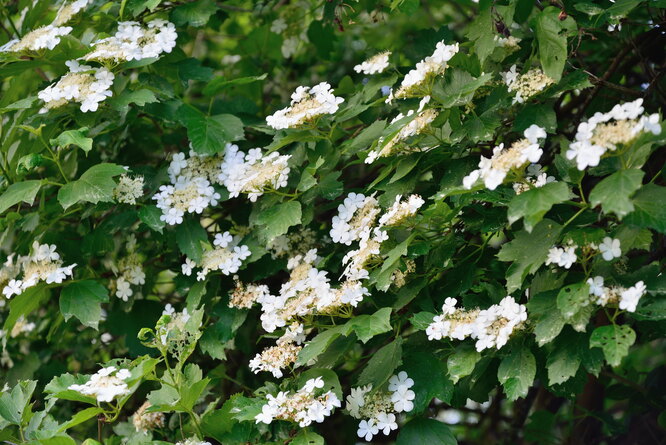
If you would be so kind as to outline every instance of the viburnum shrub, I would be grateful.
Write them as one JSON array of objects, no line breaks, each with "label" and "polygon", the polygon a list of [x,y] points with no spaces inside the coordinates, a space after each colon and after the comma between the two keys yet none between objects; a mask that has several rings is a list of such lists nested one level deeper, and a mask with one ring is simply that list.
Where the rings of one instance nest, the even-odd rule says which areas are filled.
[{"label": "viburnum shrub", "polygon": [[0,440],[13,444],[75,445],[159,443],[313,445],[365,442],[411,444],[499,443],[660,444],[666,435],[666,280],[663,276],[666,226],[665,141],[662,114],[666,99],[666,0],[454,0],[182,1],[140,0],[0,0],[0,291]]}]

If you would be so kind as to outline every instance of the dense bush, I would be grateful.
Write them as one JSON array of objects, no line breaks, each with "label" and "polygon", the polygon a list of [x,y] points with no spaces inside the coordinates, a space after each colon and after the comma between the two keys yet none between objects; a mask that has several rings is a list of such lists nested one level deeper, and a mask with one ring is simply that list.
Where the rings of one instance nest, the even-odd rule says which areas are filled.
[{"label": "dense bush", "polygon": [[367,441],[398,444],[513,443],[660,443],[666,434],[666,279],[662,276],[666,219],[662,109],[666,103],[665,0],[440,1],[412,0],[242,1],[78,0],[55,4],[46,0],[1,0],[0,5],[1,256],[0,440],[57,445],[108,443],[343,444]]}]

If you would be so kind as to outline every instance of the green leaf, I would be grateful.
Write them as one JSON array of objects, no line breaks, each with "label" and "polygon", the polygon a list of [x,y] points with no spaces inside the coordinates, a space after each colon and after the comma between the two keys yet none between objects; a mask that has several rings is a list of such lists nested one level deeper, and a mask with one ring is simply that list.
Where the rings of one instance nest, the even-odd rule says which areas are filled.
[{"label": "green leaf", "polygon": [[539,54],[540,60],[544,73],[556,81],[560,81],[567,57],[567,38],[565,34],[565,24],[560,18],[560,9],[550,6],[539,13],[536,18],[536,36],[539,48]]},{"label": "green leaf", "polygon": [[90,407],[76,413],[69,421],[62,424],[58,430],[58,432],[63,432],[92,418],[102,413],[103,413],[103,409],[99,407]]},{"label": "green leaf", "polygon": [[447,372],[445,364],[438,357],[430,346],[414,345],[409,345],[405,348],[405,353],[404,364],[401,368],[414,380],[414,386],[411,388],[415,393],[413,414],[417,414],[425,410],[429,405],[434,397],[449,404],[453,395],[453,384],[447,377]]},{"label": "green leaf", "polygon": [[548,357],[546,363],[549,385],[553,385],[563,383],[567,381],[577,373],[581,363],[581,356],[578,342],[575,340],[578,338],[565,331],[562,335],[557,338],[554,344],[554,348]]},{"label": "green leaf", "polygon": [[565,320],[560,312],[557,308],[557,299],[554,291],[549,291],[532,296],[527,303],[527,308],[534,326],[534,334],[539,347],[551,341],[560,334],[565,324]]},{"label": "green leaf", "polygon": [[493,20],[491,14],[492,1],[482,0],[479,3],[479,11],[474,21],[469,26],[467,36],[469,40],[473,42],[475,52],[482,65],[484,60],[492,53],[496,45],[494,38],[495,34]]},{"label": "green leaf", "polygon": [[357,382],[357,386],[362,386],[372,384],[374,388],[378,388],[387,381],[402,362],[402,345],[403,341],[401,337],[397,337],[394,341],[386,345],[373,354],[368,363],[361,373]]},{"label": "green leaf", "polygon": [[471,374],[474,370],[476,364],[481,358],[481,354],[477,352],[474,346],[465,344],[460,344],[455,349],[453,353],[448,357],[447,362],[448,374],[455,385],[461,378]]},{"label": "green leaf", "polygon": [[503,359],[498,369],[498,380],[502,385],[509,400],[515,400],[518,398],[525,397],[536,376],[536,361],[534,356],[527,345],[521,345],[517,347],[515,345],[508,356]]},{"label": "green leaf", "polygon": [[391,308],[383,308],[371,315],[363,315],[357,316],[350,320],[348,324],[362,342],[365,343],[376,335],[391,331],[392,327],[390,323]]},{"label": "green leaf", "polygon": [[42,184],[40,180],[27,180],[10,185],[0,197],[0,214],[5,212],[9,208],[21,202],[32,205],[39,190]]},{"label": "green leaf", "polygon": [[166,223],[159,218],[162,216],[162,211],[153,205],[147,205],[140,208],[138,212],[139,219],[145,224],[152,230],[159,233],[162,233]]},{"label": "green leaf", "polygon": [[94,166],[87,170],[80,178],[65,185],[59,190],[57,198],[65,210],[79,201],[85,201],[95,204],[99,202],[113,202],[113,191],[116,185],[113,177],[127,172],[123,167],[115,164],[103,163]]},{"label": "green leaf", "polygon": [[326,350],[333,341],[341,335],[347,335],[349,331],[347,325],[327,329],[315,336],[312,340],[308,341],[303,349],[299,353],[296,363],[297,366],[301,366],[306,364],[311,360],[315,359]]},{"label": "green leaf", "polygon": [[446,72],[445,79],[440,83],[435,84],[432,93],[432,97],[439,102],[443,108],[450,108],[456,106],[460,106],[469,103],[472,99],[476,90],[490,81],[493,76],[489,73],[484,73],[476,79],[466,71],[458,69],[453,69]]},{"label": "green leaf", "polygon": [[535,273],[545,261],[547,257],[549,249],[557,242],[561,229],[560,225],[551,220],[545,219],[536,224],[531,233],[526,231],[521,231],[517,233],[515,239],[508,243],[503,245],[498,255],[499,261],[511,261],[513,262],[509,267],[506,274],[507,282],[507,289],[509,293],[521,287],[523,281],[527,275]]},{"label": "green leaf", "polygon": [[638,191],[632,200],[635,209],[631,214],[627,215],[625,222],[641,227],[654,229],[661,233],[666,233],[666,188],[652,184],[647,184]]},{"label": "green leaf", "polygon": [[261,232],[261,236],[265,239],[270,241],[276,237],[287,233],[289,227],[300,224],[302,215],[301,208],[301,204],[297,201],[288,201],[268,208],[259,213],[256,220],[257,224],[264,226]]},{"label": "green leaf", "polygon": [[67,285],[62,291],[60,297],[60,309],[66,321],[73,316],[80,320],[85,325],[97,329],[99,321],[102,317],[101,303],[109,302],[108,290],[98,282],[93,280],[87,280]]},{"label": "green leaf", "polygon": [[290,445],[324,445],[325,443],[324,438],[317,434],[307,429],[303,429],[291,440]]},{"label": "green leaf", "polygon": [[226,143],[242,139],[244,135],[243,122],[235,116],[228,114],[223,114],[212,116],[208,116],[190,105],[185,104],[179,108],[178,112],[182,123],[187,129],[188,138],[190,139],[194,151],[203,154],[213,154],[223,152]]},{"label": "green leaf", "polygon": [[36,386],[36,381],[27,380],[25,381],[20,381],[10,390],[4,390],[0,396],[0,419],[4,419],[11,423],[18,425],[22,425],[24,420],[24,414],[29,414],[29,410],[26,410]]},{"label": "green leaf", "polygon": [[541,187],[530,189],[514,197],[509,204],[508,209],[508,220],[510,225],[521,218],[524,218],[524,226],[527,231],[531,232],[533,228],[553,206],[566,200],[571,196],[567,184],[561,181],[548,183]]},{"label": "green leaf", "polygon": [[592,190],[589,196],[590,203],[594,206],[601,204],[604,213],[614,213],[621,219],[634,210],[634,206],[630,198],[641,186],[644,172],[636,169],[627,169],[618,171],[599,182]]},{"label": "green leaf", "polygon": [[159,102],[157,98],[153,92],[147,89],[140,89],[135,91],[125,90],[119,95],[109,101],[111,107],[123,113],[127,113],[129,109],[129,105],[133,103],[142,107],[149,103]]},{"label": "green leaf", "polygon": [[9,303],[9,314],[5,320],[3,329],[7,332],[11,332],[11,331],[19,317],[26,316],[41,306],[42,302],[48,297],[49,293],[43,282],[35,286],[28,288],[19,295],[14,296]]},{"label": "green leaf", "polygon": [[396,445],[456,445],[457,441],[447,425],[434,419],[424,418],[414,418],[401,428],[396,441]]},{"label": "green leaf", "polygon": [[198,218],[187,218],[176,228],[176,238],[179,249],[183,253],[189,258],[197,263],[201,260],[203,253],[203,249],[202,242],[207,241],[207,235],[205,230],[201,225]]},{"label": "green leaf", "polygon": [[415,329],[420,330],[426,330],[428,326],[432,323],[435,316],[435,314],[428,312],[419,312],[411,316],[410,322]]},{"label": "green leaf", "polygon": [[56,138],[50,140],[51,145],[64,148],[70,145],[75,145],[82,149],[87,154],[92,148],[93,139],[88,137],[87,138],[88,127],[83,127],[77,130],[68,130],[63,132]]},{"label": "green leaf", "polygon": [[265,73],[259,76],[253,76],[237,78],[228,80],[221,76],[216,77],[206,84],[203,90],[204,95],[208,96],[212,96],[216,94],[229,87],[239,85],[245,85],[256,82],[261,81],[266,79],[268,73]]},{"label": "green leaf", "polygon": [[216,13],[219,8],[218,7],[213,0],[201,0],[197,1],[191,2],[175,7],[171,12],[170,18],[177,26],[181,26],[187,24],[194,27],[200,27],[206,25],[212,15]]},{"label": "green leaf", "polygon": [[582,308],[591,304],[591,301],[589,291],[589,285],[585,282],[562,287],[557,296],[557,307],[566,321],[575,316]]},{"label": "green leaf", "polygon": [[592,333],[590,337],[590,347],[599,347],[601,348],[608,363],[612,366],[618,366],[624,357],[628,354],[630,346],[633,345],[636,339],[636,334],[632,328],[627,325],[608,325],[596,328]]}]

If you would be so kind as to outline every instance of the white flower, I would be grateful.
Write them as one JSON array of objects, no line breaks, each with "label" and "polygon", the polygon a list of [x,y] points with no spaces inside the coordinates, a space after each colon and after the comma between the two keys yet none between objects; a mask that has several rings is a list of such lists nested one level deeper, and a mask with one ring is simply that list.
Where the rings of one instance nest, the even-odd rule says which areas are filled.
[{"label": "white flower", "polygon": [[324,386],[324,382],[322,378],[321,377],[317,377],[317,378],[308,380],[303,387],[306,392],[310,393],[314,392],[316,388],[323,388]]},{"label": "white flower", "polygon": [[412,410],[414,406],[413,401],[415,397],[414,391],[408,389],[401,385],[391,396],[391,401],[393,402],[395,411],[399,413],[400,412],[408,412]]},{"label": "white flower", "polygon": [[14,295],[20,295],[23,291],[23,282],[20,280],[11,279],[8,283],[3,289],[3,293],[7,299],[11,298]]},{"label": "white flower", "polygon": [[388,389],[393,392],[403,389],[407,389],[411,388],[414,384],[413,379],[409,378],[405,371],[400,371],[397,375],[393,375],[389,380],[389,384]]},{"label": "white flower", "polygon": [[525,130],[524,133],[525,138],[533,144],[538,142],[538,139],[546,139],[547,135],[544,129],[535,124],[533,124]]},{"label": "white flower", "polygon": [[635,312],[639,301],[646,291],[646,287],[643,281],[639,281],[633,286],[623,291],[620,296],[620,301],[618,307],[623,310],[630,312]]},{"label": "white flower", "polygon": [[396,430],[398,427],[396,420],[396,416],[392,413],[387,414],[383,412],[378,414],[376,418],[378,430],[382,431],[384,435],[389,435],[392,430]]},{"label": "white flower", "polygon": [[601,297],[605,293],[604,282],[604,278],[601,276],[595,276],[594,278],[590,278],[586,281],[589,286],[589,293],[594,296]]},{"label": "white flower", "polygon": [[272,421],[275,414],[275,408],[267,404],[262,407],[262,412],[255,416],[256,423],[261,423],[270,424]]},{"label": "white flower", "polygon": [[116,285],[117,289],[115,295],[124,301],[128,301],[128,298],[133,295],[133,291],[130,287],[130,283],[123,278],[121,277],[117,279]]},{"label": "white flower", "polygon": [[612,239],[609,237],[604,237],[603,242],[599,245],[599,249],[602,254],[603,260],[610,261],[621,256],[620,240],[616,239]]},{"label": "white flower", "polygon": [[190,276],[192,273],[193,268],[196,266],[196,263],[188,258],[186,258],[184,263],[181,266],[181,270],[183,274],[183,275]]},{"label": "white flower", "polygon": [[374,435],[376,435],[379,433],[379,429],[374,419],[369,419],[368,421],[362,420],[359,424],[357,434],[359,438],[363,438],[367,441],[371,441]]}]

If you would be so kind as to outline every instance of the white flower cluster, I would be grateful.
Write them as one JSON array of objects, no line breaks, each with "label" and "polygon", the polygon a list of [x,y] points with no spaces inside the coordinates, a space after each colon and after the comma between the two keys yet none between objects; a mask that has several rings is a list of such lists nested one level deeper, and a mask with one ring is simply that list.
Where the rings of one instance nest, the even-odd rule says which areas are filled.
[{"label": "white flower cluster", "polygon": [[29,32],[19,39],[12,39],[0,47],[0,52],[14,52],[37,51],[46,49],[51,50],[60,43],[62,36],[69,35],[73,29],[71,26],[62,26],[88,5],[92,0],[74,0],[76,1],[63,3],[52,23],[36,29]]},{"label": "white flower cluster", "polygon": [[36,51],[46,49],[53,50],[60,42],[60,37],[70,34],[73,28],[69,26],[56,26],[50,24],[36,29],[28,33],[20,39],[13,39],[0,47],[0,52],[13,52]]},{"label": "white flower cluster", "polygon": [[476,348],[479,352],[485,349],[494,348],[500,349],[505,345],[514,331],[520,328],[527,317],[526,307],[516,302],[511,296],[507,296],[497,304],[483,310],[476,309],[468,310],[461,308],[456,308],[457,302],[456,298],[447,298],[442,308],[443,314],[435,316],[431,324],[427,327],[426,332],[429,340],[439,340],[443,338],[463,340],[469,337],[476,340]]},{"label": "white flower cluster", "polygon": [[508,88],[509,92],[517,92],[512,103],[523,103],[531,97],[537,94],[556,81],[546,75],[539,69],[533,69],[524,74],[517,73],[516,69],[516,65],[513,65],[508,72],[501,73],[504,81]]},{"label": "white flower cluster", "polygon": [[98,402],[111,402],[116,398],[129,394],[129,389],[126,381],[131,375],[130,371],[126,369],[118,369],[114,366],[110,366],[99,370],[98,372],[90,377],[89,381],[82,385],[76,384],[68,386],[68,389],[76,391],[87,396],[92,396],[96,398]]},{"label": "white flower cluster", "polygon": [[81,11],[90,3],[94,0],[75,0],[71,2],[64,2],[59,9],[55,18],[51,25],[59,26],[65,24]]},{"label": "white flower cluster", "polygon": [[404,116],[401,112],[390,122],[393,124],[406,117],[411,116],[417,113],[416,116],[400,129],[395,135],[385,142],[382,136],[378,141],[378,148],[369,152],[364,162],[369,164],[381,157],[386,157],[397,153],[404,152],[418,151],[419,150],[405,145],[406,140],[411,137],[422,133],[438,115],[437,111],[433,109],[428,109],[424,110],[425,105],[430,101],[430,96],[426,96],[421,100],[417,110],[411,110]]},{"label": "white flower cluster", "polygon": [[381,73],[389,66],[389,57],[392,53],[390,51],[386,51],[381,53],[377,54],[365,61],[358,65],[354,66],[354,71],[358,73],[363,73],[367,75],[371,75]]},{"label": "white flower cluster", "polygon": [[661,126],[659,122],[659,115],[655,113],[651,115],[644,114],[643,99],[640,98],[632,102],[615,105],[610,112],[604,113],[597,112],[588,120],[579,124],[574,142],[571,143],[565,155],[568,159],[576,161],[577,167],[581,171],[590,166],[594,167],[598,165],[602,156],[608,151],[615,151],[619,145],[625,145],[631,143],[642,132],[650,132],[656,135],[661,134]]},{"label": "white flower cluster", "polygon": [[[19,295],[29,288],[44,280],[47,284],[56,283],[61,283],[69,277],[73,276],[73,269],[77,264],[62,267],[63,262],[57,252],[55,245],[40,244],[36,240],[32,245],[32,254],[24,256],[18,256],[14,263],[13,255],[9,256],[0,271],[0,281],[6,283],[2,291],[3,295],[8,299],[15,295]],[[18,278],[22,272],[22,278]]]},{"label": "white flower cluster", "polygon": [[174,155],[168,169],[171,184],[160,186],[159,192],[153,196],[153,200],[157,201],[156,205],[162,212],[160,219],[170,225],[182,224],[185,213],[193,213],[200,214],[208,207],[217,205],[220,195],[213,187],[211,183],[219,183],[217,177],[219,173],[219,158],[215,156],[206,156],[190,151],[190,156],[187,160],[182,152]]},{"label": "white flower cluster", "polygon": [[146,401],[132,416],[132,423],[137,431],[145,434],[149,431],[159,428],[163,428],[165,425],[165,415],[161,412],[145,412],[152,406],[150,402]]},{"label": "white flower cluster", "polygon": [[241,309],[246,309],[250,308],[258,301],[265,298],[270,295],[270,291],[267,285],[249,284],[242,283],[238,280],[238,276],[233,276],[236,284],[234,289],[230,296],[228,306],[231,307]]},{"label": "white flower cluster", "polygon": [[118,22],[118,29],[114,36],[109,37],[93,42],[94,49],[83,57],[84,60],[107,61],[119,62],[159,57],[163,53],[170,53],[176,45],[177,34],[173,23],[160,19],[156,19],[147,23],[147,27],[142,27],[140,23],[132,21]]},{"label": "white flower cluster", "polygon": [[189,276],[192,272],[194,267],[201,267],[202,270],[197,272],[197,281],[203,281],[211,271],[219,270],[225,275],[229,275],[237,272],[245,259],[249,258],[251,254],[250,249],[245,245],[239,245],[240,238],[233,238],[229,232],[225,232],[216,234],[213,243],[215,248],[204,251],[200,264],[188,258],[181,267],[183,274]]},{"label": "white flower cluster", "polygon": [[308,426],[314,422],[321,423],[325,418],[331,414],[334,408],[339,408],[341,405],[340,401],[335,394],[330,390],[318,396],[316,394],[320,389],[324,387],[324,382],[320,376],[316,378],[308,380],[303,387],[293,394],[288,392],[280,392],[275,396],[267,395],[267,402],[262,408],[262,412],[255,416],[256,423],[262,423],[269,424],[274,420],[284,420],[298,423],[300,427],[304,427]]},{"label": "white flower cluster", "polygon": [[284,343],[279,345],[268,347],[254,357],[250,362],[250,368],[256,375],[261,371],[268,371],[276,378],[281,378],[283,374],[282,370],[295,363],[299,353],[303,347],[292,343]]},{"label": "white flower cluster", "polygon": [[369,277],[369,273],[365,268],[366,263],[374,256],[379,255],[381,245],[389,236],[383,228],[400,224],[409,217],[414,215],[425,202],[417,195],[411,195],[405,201],[401,201],[402,196],[398,194],[394,203],[383,215],[379,216],[381,211],[375,198],[351,192],[345,199],[342,204],[338,206],[338,214],[333,217],[330,235],[334,242],[349,245],[355,241],[359,241],[359,248],[348,252],[343,259],[343,264],[346,268],[342,275],[355,282]]},{"label": "white flower cluster", "polygon": [[363,438],[367,441],[371,441],[374,435],[378,435],[380,431],[385,435],[389,435],[392,431],[398,428],[395,413],[410,412],[414,406],[413,401],[416,395],[411,389],[414,384],[413,379],[409,378],[406,372],[402,371],[389,379],[388,391],[378,391],[372,392],[372,385],[362,387],[352,388],[351,393],[346,399],[346,408],[352,417],[363,420],[359,423],[357,434],[359,438]]},{"label": "white flower cluster", "polygon": [[527,169],[526,175],[522,182],[517,182],[513,184],[513,188],[516,194],[520,194],[531,189],[543,187],[545,185],[552,182],[556,182],[555,177],[546,175],[548,174],[542,170],[542,166],[539,164],[530,164]]},{"label": "white flower cluster", "polygon": [[281,155],[275,152],[265,155],[259,147],[249,150],[247,154],[239,150],[238,145],[227,144],[223,161],[221,165],[221,172],[218,176],[219,181],[227,188],[231,197],[237,197],[241,193],[248,193],[250,202],[254,202],[263,194],[265,189],[270,188],[276,190],[286,186],[290,169],[287,165],[291,155]]},{"label": "white flower cluster", "polygon": [[604,279],[601,275],[587,280],[589,287],[589,291],[591,296],[595,297],[595,303],[602,306],[606,306],[610,304],[617,304],[620,309],[634,313],[641,298],[646,292],[646,287],[643,281],[639,281],[632,286],[628,288],[618,286],[608,287],[604,287]]},{"label": "white flower cluster", "polygon": [[38,93],[38,97],[44,102],[44,107],[39,111],[42,113],[65,105],[72,101],[80,103],[81,112],[96,111],[100,103],[113,94],[110,89],[114,80],[114,74],[105,68],[96,68],[86,65],[81,65],[75,60],[65,62],[70,71],[53,84]]},{"label": "white flower cluster", "polygon": [[118,185],[114,188],[113,193],[114,200],[119,203],[135,205],[137,200],[143,196],[144,181],[144,177],[140,175],[132,178],[126,174],[124,174],[119,177]]},{"label": "white flower cluster", "polygon": [[285,326],[293,320],[308,315],[324,314],[333,315],[349,306],[356,307],[368,292],[358,281],[345,281],[337,288],[332,287],[327,276],[327,272],[318,270],[314,264],[318,260],[316,248],[303,255],[297,255],[289,259],[288,266],[290,273],[289,280],[282,285],[278,295],[262,294],[255,300],[261,305],[262,313],[261,317],[262,327],[268,332],[274,332],[277,328]]},{"label": "white flower cluster", "polygon": [[463,185],[466,189],[470,189],[476,184],[479,179],[482,179],[486,188],[493,190],[503,182],[510,170],[522,168],[527,162],[534,163],[538,162],[542,155],[543,151],[539,144],[539,139],[546,139],[546,133],[544,129],[534,124],[524,131],[524,138],[515,142],[509,147],[505,149],[503,143],[493,149],[493,155],[490,159],[482,156],[477,169],[473,171],[463,179]]},{"label": "white flower cluster", "polygon": [[426,84],[439,75],[443,74],[448,66],[447,62],[459,51],[459,47],[458,43],[447,45],[442,41],[437,43],[436,48],[432,55],[427,57],[416,64],[415,68],[409,71],[402,81],[400,86],[395,94],[391,91],[385,103],[391,103],[393,99],[400,99],[417,96],[417,97],[429,94],[429,88]]},{"label": "white flower cluster", "polygon": [[254,357],[249,363],[250,369],[256,374],[262,371],[267,371],[272,373],[274,377],[279,378],[283,376],[282,370],[296,362],[299,353],[302,348],[301,344],[305,341],[304,326],[299,323],[294,323],[288,327],[284,335],[277,340],[277,345],[265,349]]},{"label": "white flower cluster", "polygon": [[330,84],[322,82],[311,88],[309,87],[299,86],[291,97],[291,103],[289,107],[279,110],[272,115],[266,118],[267,125],[275,129],[280,129],[293,128],[314,120],[322,115],[335,113],[344,99],[333,95]]}]

